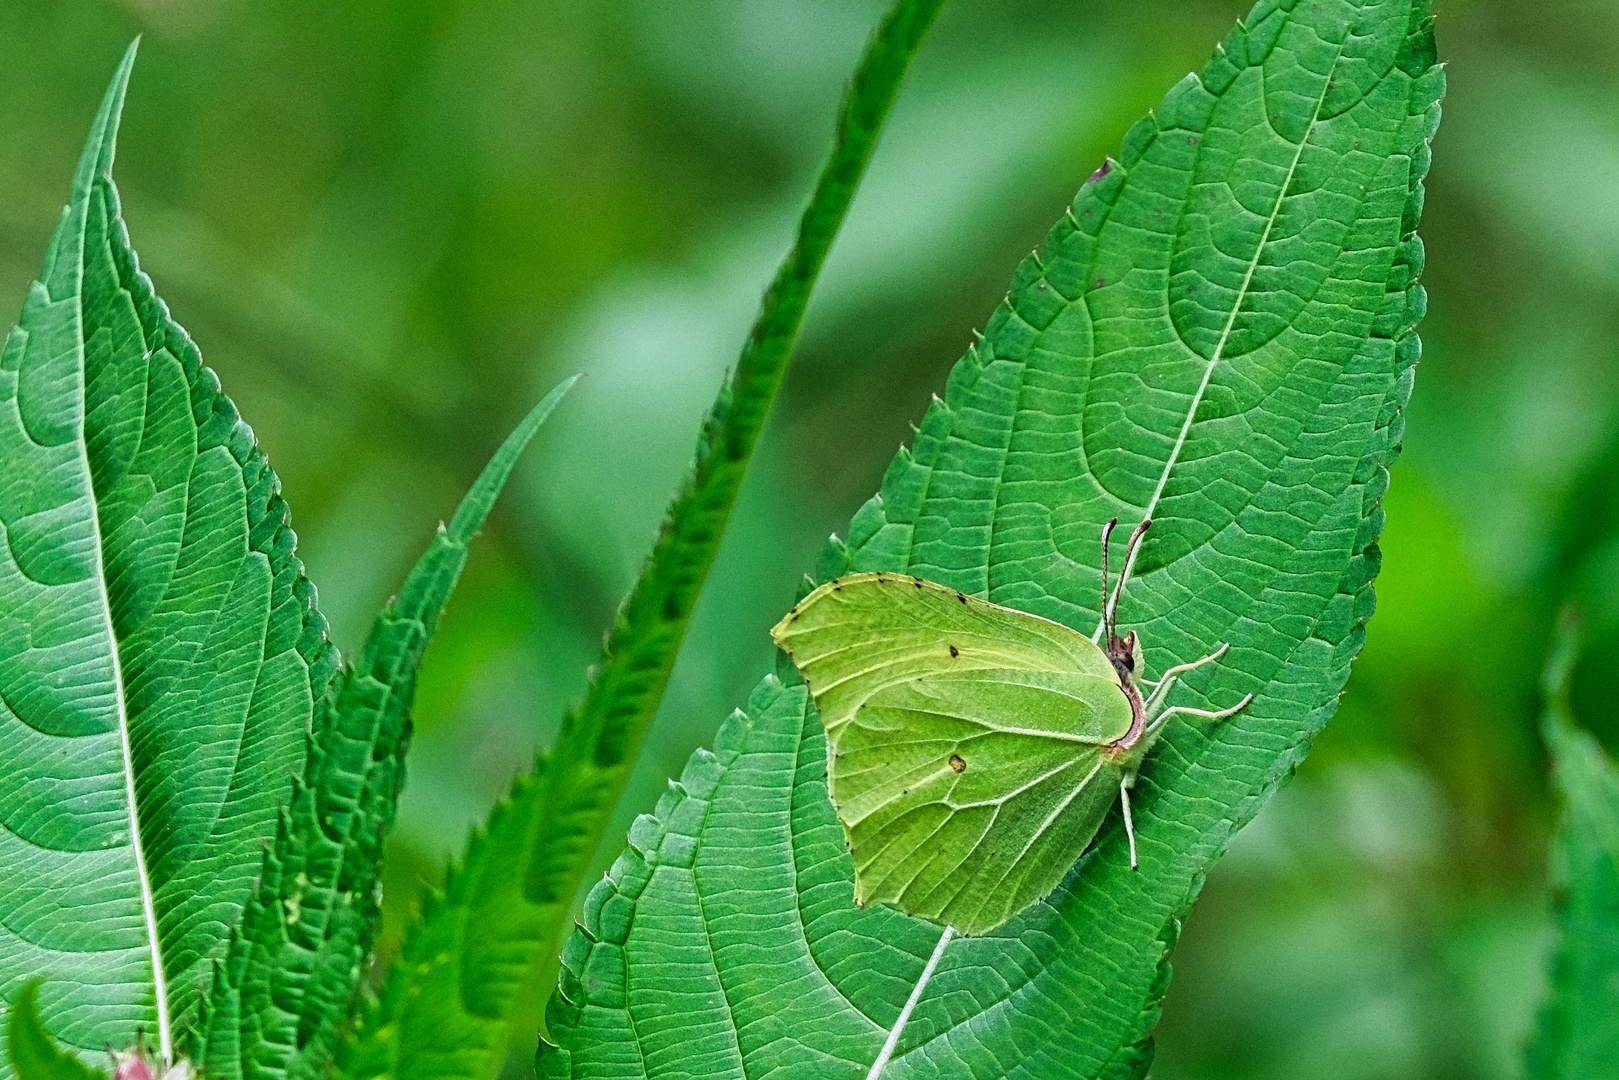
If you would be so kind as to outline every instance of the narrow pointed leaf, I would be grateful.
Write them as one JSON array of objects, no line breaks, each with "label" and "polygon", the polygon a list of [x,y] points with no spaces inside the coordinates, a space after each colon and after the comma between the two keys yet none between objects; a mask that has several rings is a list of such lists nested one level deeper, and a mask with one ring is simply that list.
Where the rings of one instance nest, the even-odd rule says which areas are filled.
[{"label": "narrow pointed leaf", "polygon": [[[1424,304],[1417,223],[1442,84],[1425,0],[1262,0],[1199,73],[1183,80],[1081,189],[1072,209],[1017,271],[1009,294],[871,500],[821,561],[822,581],[850,571],[902,571],[1090,633],[1099,619],[1098,529],[1109,518],[1154,520],[1119,609],[1120,625],[1140,632],[1148,672],[1193,660],[1229,641],[1221,663],[1192,674],[1179,692],[1203,707],[1255,694],[1249,709],[1219,724],[1176,724],[1145,760],[1133,794],[1141,869],[1132,871],[1120,819],[1110,813],[1095,843],[1051,895],[991,934],[950,942],[899,1037],[882,1077],[1126,1077],[1144,1074],[1177,929],[1210,864],[1298,763],[1333,710],[1371,613],[1387,469],[1398,454]],[[545,1077],[866,1077],[941,936],[937,926],[888,908],[852,906],[853,868],[826,792],[826,736],[786,658],[631,834],[630,847],[587,901],[582,927],[568,943],[538,1068]]]},{"label": "narrow pointed leaf", "polygon": [[32,980],[23,986],[15,999],[8,1023],[7,1044],[10,1063],[15,1075],[21,1080],[107,1080],[104,1073],[90,1067],[73,1055],[58,1048],[40,1018],[38,1000],[41,980]]},{"label": "narrow pointed leaf", "polygon": [[300,564],[276,476],[188,336],[170,317],[129,247],[110,173],[119,114],[134,54],[132,45],[102,102],[45,264],[0,358],[0,754],[0,985],[16,988],[29,976],[48,978],[40,1004],[44,1026],[65,1048],[94,1060],[108,1043],[128,1047],[142,1027],[164,1056],[197,1013],[213,976],[213,963],[248,898],[298,765],[315,698],[323,694],[337,661]]},{"label": "narrow pointed leaf", "polygon": [[521,1004],[542,997],[555,972],[555,944],[661,698],[698,594],[714,559],[764,420],[780,387],[812,287],[862,176],[899,83],[942,0],[896,0],[862,59],[840,113],[835,146],[800,223],[798,238],[771,285],[733,376],[722,389],[703,427],[692,472],[674,500],[645,567],[617,619],[583,706],[566,718],[556,746],[494,811],[485,829],[472,837],[462,866],[450,872],[443,895],[430,902],[343,1066],[344,1075],[486,1079],[499,1068],[514,1037],[532,1044],[532,1029],[512,1031]]},{"label": "narrow pointed leaf", "polygon": [[1537,1033],[1529,1051],[1527,1075],[1533,1080],[1572,1080],[1613,1075],[1619,1059],[1619,768],[1590,734],[1577,726],[1569,707],[1569,681],[1578,649],[1577,633],[1566,618],[1546,671],[1547,707],[1541,731],[1552,754],[1555,784],[1565,803],[1553,848],[1553,880],[1559,936],[1551,960],[1549,996],[1541,1011]]},{"label": "narrow pointed leaf", "polygon": [[466,562],[469,542],[485,520],[523,449],[578,376],[573,376],[548,394],[501,445],[460,505],[374,623],[358,658],[344,667],[318,710],[302,779],[280,821],[275,843],[264,855],[262,876],[214,986],[210,1007],[193,1041],[193,1055],[208,1075],[253,1080],[324,1076],[330,1064],[336,1033],[346,1019],[379,923],[381,842],[393,822],[404,779],[404,761],[417,670]]}]

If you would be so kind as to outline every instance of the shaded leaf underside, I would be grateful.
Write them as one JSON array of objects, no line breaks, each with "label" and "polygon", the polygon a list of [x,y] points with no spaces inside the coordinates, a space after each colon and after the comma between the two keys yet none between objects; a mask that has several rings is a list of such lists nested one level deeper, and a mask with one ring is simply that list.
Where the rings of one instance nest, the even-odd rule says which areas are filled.
[{"label": "shaded leaf underside", "polygon": [[[46,976],[38,1001],[46,1026],[64,1044],[98,1060],[107,1041],[128,1046],[140,1026],[166,1044],[194,1017],[211,977],[211,962],[243,907],[300,757],[314,698],[322,692],[337,662],[298,559],[278,482],[249,430],[136,264],[109,172],[132,47],[104,100],[41,275],[0,360],[0,744],[6,747],[0,794],[0,981],[13,994],[27,977]],[[130,802],[140,809],[137,845]]]},{"label": "shaded leaf underside", "polygon": [[[1142,869],[1132,873],[1116,817],[1054,895],[988,936],[951,943],[884,1077],[1127,1077],[1144,1071],[1178,920],[1226,843],[1294,767],[1331,713],[1370,614],[1387,467],[1398,453],[1424,301],[1415,227],[1442,82],[1421,0],[1264,1],[1200,73],[1181,82],[1086,185],[1037,253],[1021,264],[1010,293],[872,499],[821,561],[823,580],[853,570],[905,571],[1090,632],[1101,587],[1095,540],[1103,520],[1154,518],[1119,615],[1143,636],[1149,675],[1231,642],[1222,664],[1191,676],[1180,700],[1256,698],[1245,712],[1219,726],[1177,725],[1147,760],[1135,791]],[[824,731],[791,667],[784,666],[691,762],[588,902],[583,927],[569,943],[540,1066],[545,1076],[864,1076],[938,938],[938,928],[885,909],[851,906],[852,867],[826,793]]]}]

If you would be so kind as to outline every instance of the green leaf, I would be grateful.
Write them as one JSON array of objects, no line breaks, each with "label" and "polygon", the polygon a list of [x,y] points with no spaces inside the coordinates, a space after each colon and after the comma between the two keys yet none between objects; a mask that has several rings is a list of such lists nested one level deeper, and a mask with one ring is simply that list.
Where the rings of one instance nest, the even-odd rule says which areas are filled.
[{"label": "green leaf", "polygon": [[17,995],[12,1006],[7,1029],[7,1044],[10,1063],[14,1073],[20,1080],[106,1080],[104,1073],[88,1066],[73,1055],[59,1050],[39,1015],[38,997],[41,980],[35,979],[25,984]]},{"label": "green leaf", "polygon": [[1571,616],[1564,616],[1546,671],[1547,706],[1541,733],[1552,753],[1555,783],[1565,802],[1553,849],[1553,877],[1559,938],[1551,958],[1551,992],[1541,1011],[1537,1035],[1529,1050],[1527,1074],[1532,1080],[1572,1080],[1612,1075],[1619,1058],[1619,768],[1590,734],[1577,726],[1569,706],[1569,682],[1578,652],[1578,634]]},{"label": "green leaf", "polygon": [[275,845],[264,854],[262,875],[215,983],[210,1006],[192,1041],[193,1057],[209,1075],[250,1079],[325,1076],[339,1027],[346,1019],[378,927],[382,841],[392,825],[402,785],[416,673],[464,567],[471,538],[483,524],[520,454],[578,376],[555,387],[506,439],[406,579],[397,597],[377,616],[358,659],[345,665],[318,709],[303,776],[280,820]]},{"label": "green leaf", "polygon": [[[1153,519],[1118,616],[1141,634],[1147,669],[1161,671],[1230,643],[1229,653],[1182,684],[1188,701],[1205,705],[1253,692],[1250,708],[1220,725],[1176,725],[1144,764],[1134,791],[1141,868],[1131,871],[1122,822],[1111,814],[1089,852],[1049,898],[987,936],[955,940],[936,958],[939,929],[889,908],[853,908],[853,868],[827,794],[824,730],[791,666],[765,681],[631,835],[631,846],[587,901],[582,927],[568,943],[538,1067],[544,1076],[864,1077],[905,1011],[885,1077],[1124,1077],[1144,1073],[1179,921],[1224,846],[1295,767],[1333,710],[1371,613],[1387,467],[1398,454],[1424,302],[1416,224],[1443,82],[1424,0],[1263,0],[1199,73],[1183,80],[1081,189],[1072,209],[1017,271],[1010,292],[868,504],[820,564],[823,581],[850,571],[902,571],[1090,633],[1099,617],[1098,529],[1108,518]],[[915,1002],[909,1000],[930,957],[938,966]]]},{"label": "green leaf", "polygon": [[51,981],[41,1005],[45,1028],[81,1057],[131,1043],[144,1027],[165,1059],[207,995],[214,960],[249,897],[302,753],[312,711],[337,665],[299,559],[278,479],[184,330],[171,319],[130,249],[110,174],[118,120],[134,55],[131,45],[101,105],[45,263],[0,357],[0,699],[0,742],[8,748],[0,804],[0,986],[41,974]]},{"label": "green leaf", "polygon": [[342,1069],[346,1076],[490,1077],[498,1069],[515,1034],[521,1004],[542,994],[554,975],[553,949],[667,682],[696,599],[713,561],[760,430],[782,380],[810,292],[859,182],[905,69],[943,0],[897,0],[862,59],[839,118],[835,147],[800,223],[798,238],[768,290],[733,377],[723,386],[703,429],[692,473],[673,501],[645,568],[620,613],[584,705],[566,718],[555,747],[494,811],[485,829],[472,837],[462,866],[449,874],[442,895],[428,904]]}]

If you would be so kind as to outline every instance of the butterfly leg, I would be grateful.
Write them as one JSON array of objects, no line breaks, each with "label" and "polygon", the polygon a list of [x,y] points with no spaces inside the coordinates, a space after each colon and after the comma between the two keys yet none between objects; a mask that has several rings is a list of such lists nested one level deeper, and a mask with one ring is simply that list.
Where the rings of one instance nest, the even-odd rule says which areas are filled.
[{"label": "butterfly leg", "polygon": [[1123,816],[1130,850],[1130,859],[1132,870],[1137,868],[1137,854],[1129,793],[1129,789],[1134,776],[1123,776],[1120,781],[1120,793]]},{"label": "butterfly leg", "polygon": [[[1167,670],[1156,683],[1150,683],[1155,689],[1145,704],[1145,711],[1151,717],[1157,708],[1161,707],[1169,691],[1177,680],[1178,676],[1219,659],[1230,648],[1227,642],[1210,654],[1198,660],[1186,664],[1178,665]],[[1147,680],[1137,679],[1141,682],[1150,682]]]},{"label": "butterfly leg", "polygon": [[1215,711],[1204,710],[1186,706],[1176,706],[1165,710],[1156,717],[1147,728],[1148,733],[1156,731],[1172,716],[1178,714],[1190,715],[1213,720],[1224,719],[1244,709],[1253,700],[1253,694],[1248,694],[1237,704],[1227,709]]}]

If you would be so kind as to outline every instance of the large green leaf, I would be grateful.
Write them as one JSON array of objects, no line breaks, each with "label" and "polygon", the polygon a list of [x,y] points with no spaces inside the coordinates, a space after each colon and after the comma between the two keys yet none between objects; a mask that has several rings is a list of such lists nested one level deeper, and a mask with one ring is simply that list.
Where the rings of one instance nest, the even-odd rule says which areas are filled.
[{"label": "large green leaf", "polygon": [[0,984],[14,996],[28,977],[45,976],[37,1001],[46,1026],[68,1048],[100,1058],[107,1042],[127,1047],[143,1026],[166,1057],[204,999],[217,955],[248,898],[303,753],[310,716],[337,664],[299,560],[276,476],[185,332],[171,320],[129,247],[111,174],[118,117],[135,52],[131,47],[102,102],[47,258],[0,360],[0,739],[6,749],[0,784]]},{"label": "large green leaf", "polygon": [[[1120,622],[1141,632],[1149,675],[1231,643],[1223,662],[1191,675],[1182,691],[1193,704],[1256,694],[1248,710],[1219,725],[1178,724],[1146,760],[1133,799],[1142,867],[1133,872],[1117,815],[1050,898],[987,936],[951,942],[904,1028],[884,1077],[1129,1077],[1144,1072],[1179,921],[1223,847],[1293,769],[1333,710],[1370,613],[1387,467],[1397,455],[1419,342],[1411,330],[1425,308],[1416,225],[1442,85],[1425,0],[1262,0],[1199,74],[1184,79],[1082,188],[1071,210],[1019,269],[1009,294],[871,500],[819,566],[823,580],[852,569],[905,571],[1090,632],[1098,624],[1098,534],[1107,518],[1155,519],[1120,608]],[[938,927],[885,908],[854,909],[852,867],[825,789],[825,733],[791,667],[784,665],[691,763],[587,902],[583,926],[569,942],[539,1064],[545,1076],[864,1076],[940,941]]]},{"label": "large green leaf", "polygon": [[1565,617],[1546,672],[1547,707],[1541,730],[1552,753],[1555,783],[1566,803],[1553,848],[1553,881],[1558,897],[1559,939],[1552,956],[1550,995],[1541,1012],[1538,1033],[1529,1051],[1527,1074],[1533,1080],[1566,1080],[1612,1076],[1619,1067],[1619,769],[1593,737],[1576,725],[1569,704],[1569,681],[1578,650],[1577,632]]},{"label": "large green leaf", "polygon": [[480,1080],[498,1070],[514,1037],[533,1045],[533,1023],[520,1032],[523,1002],[541,997],[554,974],[554,947],[667,682],[694,604],[714,558],[761,428],[780,385],[813,285],[863,174],[900,81],[943,0],[896,0],[862,59],[839,116],[835,145],[800,224],[799,235],[767,292],[733,378],[725,383],[704,426],[691,475],[675,497],[644,569],[615,624],[584,704],[566,718],[555,747],[494,811],[408,937],[400,957],[341,1068],[347,1076],[458,1077]]}]

